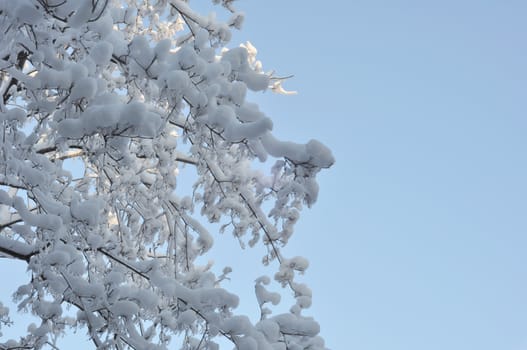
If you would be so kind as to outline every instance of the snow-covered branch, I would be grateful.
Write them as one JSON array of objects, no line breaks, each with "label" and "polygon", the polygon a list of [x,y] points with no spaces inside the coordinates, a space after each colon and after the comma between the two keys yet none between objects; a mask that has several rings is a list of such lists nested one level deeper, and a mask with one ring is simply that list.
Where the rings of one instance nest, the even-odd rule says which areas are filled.
[{"label": "snow-covered branch", "polygon": [[[149,1],[129,0],[20,0],[16,2],[0,2],[0,122],[3,128],[0,137],[0,256],[3,262],[13,258],[27,263],[30,276],[26,285],[13,287],[20,310],[28,310],[42,322],[28,328],[27,334],[0,344],[0,349],[29,348],[33,349],[54,348],[54,338],[73,327],[83,327],[97,349],[171,349],[177,340],[183,340],[183,349],[216,349],[216,337],[228,339],[237,349],[324,349],[317,322],[301,313],[311,305],[311,290],[295,278],[306,270],[308,263],[304,257],[284,257],[281,250],[293,233],[303,207],[315,204],[318,195],[317,174],[335,162],[329,149],[314,139],[302,145],[274,138],[272,119],[247,99],[247,92],[271,90],[285,94],[275,73],[265,73],[252,43],[230,46],[231,30],[240,28],[244,17],[229,0],[211,1],[230,17],[226,22],[194,10],[190,1],[172,0]],[[240,297],[222,287],[229,269],[217,276],[212,265],[200,266],[200,257],[211,254],[216,231],[230,231],[243,247],[261,244],[266,250],[264,264],[274,265],[274,279],[293,294],[295,302],[288,313],[276,315],[266,306],[279,304],[279,295],[264,288],[271,279],[257,279],[255,291],[260,310],[259,322],[235,313]],[[183,164],[192,166],[196,173],[191,190],[185,190],[178,174]],[[78,311],[73,318],[62,313],[70,305]]]}]

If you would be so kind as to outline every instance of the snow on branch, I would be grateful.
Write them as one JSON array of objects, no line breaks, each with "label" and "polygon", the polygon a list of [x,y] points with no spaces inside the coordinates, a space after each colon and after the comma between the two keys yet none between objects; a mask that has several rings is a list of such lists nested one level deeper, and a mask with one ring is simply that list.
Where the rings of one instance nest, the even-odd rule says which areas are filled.
[{"label": "snow on branch", "polygon": [[[280,85],[286,77],[264,72],[253,44],[231,45],[231,30],[240,29],[245,16],[228,0],[213,0],[211,6],[227,15],[227,20],[195,11],[191,1],[173,0],[146,1],[132,0],[21,0],[0,2],[0,124],[0,238],[0,262],[19,259],[27,264],[29,274],[27,284],[12,287],[20,310],[27,310],[42,321],[17,338],[0,342],[0,349],[54,349],[56,337],[73,328],[82,328],[97,349],[169,349],[182,339],[183,349],[216,349],[219,338],[226,339],[237,349],[325,349],[317,321],[302,314],[311,304],[311,290],[296,279],[309,265],[305,258],[284,256],[281,250],[293,233],[303,207],[315,204],[318,194],[317,173],[335,163],[330,150],[316,139],[301,145],[273,137],[273,120],[247,99],[248,90],[292,94]],[[281,295],[268,289],[271,278],[256,278],[255,301],[260,307],[259,321],[253,322],[248,315],[237,315],[239,295],[222,287],[230,267],[217,276],[212,263],[202,266],[199,258],[213,254],[214,239],[230,239],[215,233],[228,231],[243,246],[264,246],[263,264],[273,266],[276,285],[285,287],[296,299],[289,312],[272,315]],[[192,187],[186,190],[179,171],[185,166],[193,167]],[[0,324],[8,321],[8,310],[0,304]],[[63,311],[70,307],[76,311],[72,317]]]}]

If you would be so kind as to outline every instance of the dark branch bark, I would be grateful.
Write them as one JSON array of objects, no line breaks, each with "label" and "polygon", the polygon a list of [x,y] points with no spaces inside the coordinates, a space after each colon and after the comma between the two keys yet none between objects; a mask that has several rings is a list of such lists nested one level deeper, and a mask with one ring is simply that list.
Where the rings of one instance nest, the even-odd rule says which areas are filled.
[{"label": "dark branch bark", "polygon": [[[36,253],[32,252],[28,254],[22,254],[21,252],[14,250],[16,249],[10,249],[9,247],[1,246],[0,244],[0,254],[7,255],[7,257],[16,258],[14,259],[22,260],[28,263],[29,263],[30,257]],[[19,242],[13,242],[16,243],[21,243]]]},{"label": "dark branch bark", "polygon": [[[21,50],[23,51],[18,52],[17,57],[17,61],[15,65],[16,68],[21,70],[24,66],[29,54],[27,51]],[[15,78],[11,78],[9,82],[9,84],[5,91],[4,90],[3,99],[4,103],[6,103],[11,97],[10,89],[14,86],[17,86],[19,81]]]}]

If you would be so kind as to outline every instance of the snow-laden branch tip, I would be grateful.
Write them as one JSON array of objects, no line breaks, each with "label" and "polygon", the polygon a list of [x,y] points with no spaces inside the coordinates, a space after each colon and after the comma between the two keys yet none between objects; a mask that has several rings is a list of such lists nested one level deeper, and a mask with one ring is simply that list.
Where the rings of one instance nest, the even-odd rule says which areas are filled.
[{"label": "snow-laden branch tip", "polygon": [[276,93],[284,95],[295,95],[299,93],[297,91],[293,91],[285,90],[282,85],[283,80],[278,80],[274,82],[273,82],[271,86],[271,90]]}]

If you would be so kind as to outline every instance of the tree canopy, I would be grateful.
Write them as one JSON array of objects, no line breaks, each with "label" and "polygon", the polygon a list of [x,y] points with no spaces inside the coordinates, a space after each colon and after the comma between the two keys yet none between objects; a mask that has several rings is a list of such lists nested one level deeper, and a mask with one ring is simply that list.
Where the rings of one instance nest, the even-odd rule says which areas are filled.
[{"label": "tree canopy", "polygon": [[[26,285],[12,286],[19,309],[29,311],[40,320],[19,338],[0,342],[0,349],[39,349],[53,346],[60,335],[72,328],[84,328],[97,349],[163,349],[177,345],[184,349],[218,349],[218,338],[226,339],[235,349],[325,349],[317,321],[302,314],[311,304],[311,289],[294,278],[309,266],[305,258],[284,256],[280,250],[290,239],[302,208],[316,202],[318,191],[316,173],[335,162],[329,150],[315,139],[302,145],[274,138],[272,120],[245,98],[248,91],[282,90],[282,78],[264,70],[251,43],[229,47],[231,30],[241,28],[244,17],[229,0],[213,0],[211,6],[227,16],[225,20],[193,10],[188,0],[0,0],[0,121],[3,127],[0,146],[0,258],[24,261],[31,275]],[[237,238],[242,246],[264,245],[263,263],[276,266],[275,280],[296,299],[289,312],[275,315],[269,305],[280,303],[280,293],[268,290],[270,276],[255,276],[255,294],[261,311],[257,322],[235,312],[240,298],[221,284],[232,269],[228,266],[219,275],[196,259],[208,253],[214,242],[209,226]],[[177,174],[182,165],[196,168],[190,195],[182,195]],[[8,309],[0,304],[0,327],[10,323]],[[76,160],[81,176],[75,178],[69,160]]]}]

